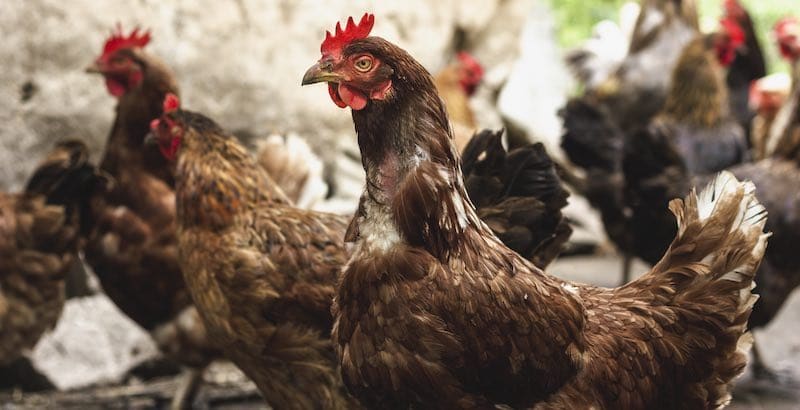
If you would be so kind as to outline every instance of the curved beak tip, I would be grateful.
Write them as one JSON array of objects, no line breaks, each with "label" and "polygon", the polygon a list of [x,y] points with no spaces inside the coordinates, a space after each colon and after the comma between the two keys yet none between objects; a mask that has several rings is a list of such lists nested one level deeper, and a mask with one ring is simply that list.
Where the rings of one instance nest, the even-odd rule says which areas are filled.
[{"label": "curved beak tip", "polygon": [[144,139],[144,145],[149,146],[151,146],[156,145],[157,141],[157,137],[152,131],[147,133]]},{"label": "curved beak tip", "polygon": [[340,76],[334,72],[330,71],[330,68],[328,67],[323,68],[320,63],[316,63],[307,70],[303,77],[301,82],[301,86],[303,86],[323,82],[339,82]]},{"label": "curved beak tip", "polygon": [[100,67],[97,63],[92,63],[86,67],[85,70],[86,73],[90,73],[97,74],[102,73],[102,71]]}]

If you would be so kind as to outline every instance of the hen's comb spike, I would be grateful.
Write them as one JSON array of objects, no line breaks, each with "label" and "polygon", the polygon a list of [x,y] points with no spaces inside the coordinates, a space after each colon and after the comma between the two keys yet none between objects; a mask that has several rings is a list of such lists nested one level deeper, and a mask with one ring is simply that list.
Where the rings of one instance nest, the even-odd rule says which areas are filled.
[{"label": "hen's comb spike", "polygon": [[107,59],[115,52],[121,49],[127,48],[138,47],[140,48],[145,46],[149,43],[151,38],[149,30],[140,33],[140,28],[136,27],[128,36],[123,35],[121,23],[117,23],[116,28],[107,39],[104,45],[103,52],[101,56],[103,60]]},{"label": "hen's comb spike", "polygon": [[365,13],[357,25],[353,18],[349,17],[343,31],[340,21],[336,23],[333,36],[330,31],[326,31],[326,35],[324,40],[321,45],[321,53],[326,56],[338,57],[345,46],[353,40],[366,38],[369,34],[374,24],[375,16],[369,13]]},{"label": "hen's comb spike", "polygon": [[172,93],[168,93],[165,97],[163,104],[163,113],[171,113],[177,111],[180,107],[180,103],[179,99],[176,95]]}]

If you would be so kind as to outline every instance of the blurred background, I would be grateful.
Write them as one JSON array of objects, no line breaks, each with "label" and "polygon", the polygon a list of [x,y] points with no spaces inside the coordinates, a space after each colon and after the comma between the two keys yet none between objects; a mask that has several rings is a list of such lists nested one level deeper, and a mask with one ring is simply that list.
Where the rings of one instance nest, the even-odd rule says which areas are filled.
[{"label": "blurred background", "polygon": [[[327,185],[323,194],[306,205],[318,209],[344,213],[353,211],[364,182],[349,112],[332,105],[322,87],[299,87],[304,71],[319,55],[319,43],[337,21],[369,11],[377,15],[373,35],[385,37],[408,51],[435,74],[456,60],[457,51],[467,50],[483,67],[483,79],[468,101],[473,117],[470,129],[505,127],[516,141],[541,142],[556,160],[567,161],[561,147],[562,121],[557,114],[569,97],[584,90],[563,61],[566,54],[591,38],[603,39],[609,56],[625,56],[628,38],[638,15],[638,5],[620,0],[374,0],[291,0],[103,1],[9,0],[0,5],[0,102],[0,191],[17,192],[55,141],[76,137],[88,143],[93,161],[99,159],[114,118],[116,102],[99,78],[83,71],[101,52],[104,41],[118,22],[126,31],[138,26],[151,31],[152,39],[147,50],[160,57],[176,73],[183,107],[208,114],[254,149],[270,136],[303,138],[320,159],[319,175]],[[8,389],[0,398],[3,407],[50,405],[53,389],[64,392],[60,403],[79,403],[89,397],[110,406],[163,406],[176,383],[167,376],[175,372],[158,363],[159,353],[149,335],[120,312],[93,279],[91,295],[69,299],[55,329],[45,335],[27,356],[30,366],[12,369],[2,376]],[[565,213],[575,224],[571,248],[589,250],[554,262],[549,271],[565,277],[612,287],[618,283],[620,260],[607,238],[597,212],[579,195],[572,195]],[[761,330],[766,362],[800,381],[800,336],[795,330],[800,323],[800,295],[793,295],[773,323]],[[780,16],[800,13],[798,0],[741,0],[752,16],[764,52],[768,73],[789,73],[789,65],[780,57],[770,31]],[[212,407],[260,406],[256,392],[231,365],[221,364],[207,376],[208,396],[217,400]],[[736,396],[735,408],[800,408],[800,400],[793,388],[744,381]],[[698,0],[701,29],[714,30],[723,11],[723,0]],[[23,377],[37,380],[29,393],[18,383]],[[648,266],[637,261],[632,272],[644,273]]]}]

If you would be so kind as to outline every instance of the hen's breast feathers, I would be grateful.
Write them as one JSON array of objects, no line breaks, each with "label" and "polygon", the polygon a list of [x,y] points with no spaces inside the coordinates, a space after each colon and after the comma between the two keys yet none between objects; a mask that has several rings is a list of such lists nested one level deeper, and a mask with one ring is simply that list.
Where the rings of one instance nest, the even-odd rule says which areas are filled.
[{"label": "hen's breast feathers", "polygon": [[120,170],[114,191],[95,201],[93,231],[87,243],[86,254],[87,260],[98,276],[104,289],[119,307],[135,321],[146,329],[151,329],[170,320],[181,311],[190,301],[184,287],[177,261],[177,250],[175,240],[175,196],[171,189],[161,180],[131,164],[129,168]]}]

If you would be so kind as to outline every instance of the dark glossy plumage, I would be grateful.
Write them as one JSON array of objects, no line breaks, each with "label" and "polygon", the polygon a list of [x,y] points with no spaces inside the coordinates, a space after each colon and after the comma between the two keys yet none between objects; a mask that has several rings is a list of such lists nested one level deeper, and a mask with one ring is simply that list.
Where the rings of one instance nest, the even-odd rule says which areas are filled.
[{"label": "dark glossy plumage", "polygon": [[670,199],[686,195],[691,183],[685,175],[707,175],[750,160],[749,148],[744,131],[728,111],[728,96],[722,70],[713,53],[713,36],[698,36],[685,47],[674,71],[663,108],[645,127],[627,133],[620,130],[610,117],[604,107],[594,104],[590,98],[570,102],[562,111],[565,129],[562,145],[572,162],[586,169],[585,185],[580,190],[600,212],[609,238],[625,253],[639,257],[652,264],[659,260],[674,237],[676,230],[672,215],[666,206]]},{"label": "dark glossy plumage", "polygon": [[744,32],[745,36],[745,44],[736,51],[736,56],[729,68],[726,77],[726,82],[728,86],[730,95],[730,109],[734,116],[745,131],[749,135],[753,118],[755,114],[749,105],[749,93],[752,82],[767,75],[766,62],[756,33],[756,29],[748,11],[744,8],[738,0],[725,0],[726,15],[736,20]]},{"label": "dark glossy plumage", "polygon": [[467,192],[480,217],[507,246],[540,267],[545,267],[561,253],[572,231],[561,212],[562,208],[566,206],[569,193],[563,187],[554,165],[541,143],[506,151],[502,144],[502,133],[485,130],[474,135],[464,149],[461,158],[461,165]]}]

